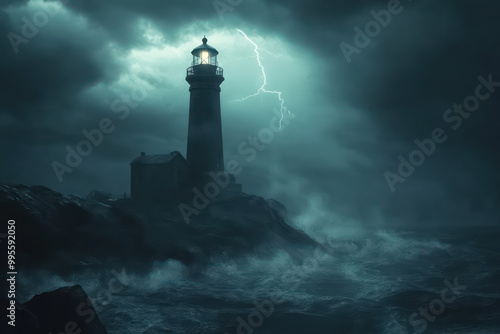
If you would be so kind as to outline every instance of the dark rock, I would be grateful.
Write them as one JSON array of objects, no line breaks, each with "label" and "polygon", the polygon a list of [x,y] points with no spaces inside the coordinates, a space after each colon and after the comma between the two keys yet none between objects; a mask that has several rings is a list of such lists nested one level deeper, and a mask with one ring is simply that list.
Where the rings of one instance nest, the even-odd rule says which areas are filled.
[{"label": "dark rock", "polygon": [[[30,187],[22,185],[0,185],[0,213],[8,219],[16,219],[18,259],[26,269],[47,270],[61,275],[72,273],[76,270],[90,270],[125,265],[131,270],[148,270],[154,261],[177,259],[196,271],[209,264],[212,258],[222,254],[234,257],[250,255],[257,256],[272,256],[282,249],[298,260],[311,248],[318,247],[317,243],[304,233],[292,227],[287,221],[285,208],[281,203],[232,189],[212,199],[207,206],[186,220],[178,206],[170,203],[148,205],[124,199],[104,203],[75,196],[65,196],[44,187]],[[193,208],[192,198],[188,198],[185,203]]]},{"label": "dark rock", "polygon": [[132,216],[124,217],[121,211],[94,201],[88,201],[76,196],[66,196],[44,187],[36,186],[30,187],[23,185],[0,185],[0,214],[2,219],[16,219],[16,247],[18,260],[22,263],[24,268],[53,271],[59,274],[73,272],[76,267],[82,267],[89,263],[101,263],[110,258],[119,258],[121,262],[140,263],[134,259],[147,258],[151,256],[150,250],[142,237],[141,222]]},{"label": "dark rock", "polygon": [[19,305],[16,311],[16,319],[15,334],[45,334],[49,333],[56,334],[64,333],[95,334],[106,334],[107,332],[98,317],[88,297],[80,285],[69,287],[64,287],[51,292],[43,293],[34,297],[29,301],[23,304]]},{"label": "dark rock", "polygon": [[287,218],[288,218],[288,212],[285,206],[280,202],[276,200],[272,199],[268,199],[266,202],[270,205],[269,206],[279,213],[282,217]]}]

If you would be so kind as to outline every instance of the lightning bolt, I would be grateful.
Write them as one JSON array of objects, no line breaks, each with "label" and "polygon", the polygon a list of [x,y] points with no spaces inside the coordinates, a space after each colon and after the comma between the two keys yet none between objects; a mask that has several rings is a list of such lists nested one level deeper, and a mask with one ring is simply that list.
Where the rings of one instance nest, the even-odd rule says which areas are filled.
[{"label": "lightning bolt", "polygon": [[262,73],[263,82],[262,86],[258,89],[256,93],[252,94],[241,99],[236,99],[237,102],[242,102],[253,97],[255,97],[262,93],[268,94],[272,94],[277,95],[280,102],[280,111],[281,117],[279,121],[279,130],[282,126],[282,122],[284,118],[284,112],[287,111],[290,116],[294,116],[291,112],[285,108],[285,102],[282,96],[282,92],[278,91],[271,91],[266,89],[267,83],[267,77],[264,66],[261,61],[261,56],[259,50],[267,52],[272,55],[272,53],[260,47],[255,43],[241,30],[237,29],[237,31],[243,35],[255,48],[254,49],[256,56],[257,61]]}]

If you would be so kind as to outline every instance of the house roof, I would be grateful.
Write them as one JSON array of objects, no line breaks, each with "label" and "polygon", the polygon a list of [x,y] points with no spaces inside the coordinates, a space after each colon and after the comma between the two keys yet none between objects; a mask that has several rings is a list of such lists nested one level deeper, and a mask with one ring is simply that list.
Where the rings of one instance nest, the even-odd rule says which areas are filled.
[{"label": "house roof", "polygon": [[169,154],[157,155],[148,155],[140,156],[130,163],[130,165],[144,165],[163,164],[167,164],[174,160],[177,156],[183,159],[181,160],[185,160],[181,153],[177,151],[174,151]]}]

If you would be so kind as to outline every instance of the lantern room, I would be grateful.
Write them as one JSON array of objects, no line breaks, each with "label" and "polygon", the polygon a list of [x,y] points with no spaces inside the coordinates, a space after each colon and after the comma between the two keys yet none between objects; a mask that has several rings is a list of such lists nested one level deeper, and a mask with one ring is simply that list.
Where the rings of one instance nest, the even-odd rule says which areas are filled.
[{"label": "lantern room", "polygon": [[189,77],[195,75],[210,75],[223,76],[223,69],[218,66],[217,56],[219,53],[215,48],[207,44],[207,39],[205,36],[202,40],[203,44],[197,47],[192,50],[193,60],[191,66],[187,70],[187,76]]},{"label": "lantern room", "polygon": [[193,59],[192,66],[201,65],[212,65],[217,66],[218,64],[217,59],[218,51],[211,46],[207,44],[207,39],[205,36],[202,40],[203,44],[199,46],[192,50]]}]

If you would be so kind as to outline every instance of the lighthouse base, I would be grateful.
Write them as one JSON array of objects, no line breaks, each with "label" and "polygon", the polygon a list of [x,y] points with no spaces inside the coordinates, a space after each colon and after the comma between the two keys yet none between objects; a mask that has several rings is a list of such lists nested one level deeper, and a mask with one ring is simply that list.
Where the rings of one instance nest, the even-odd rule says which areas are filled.
[{"label": "lighthouse base", "polygon": [[229,174],[223,171],[211,171],[213,172],[203,173],[200,182],[197,183],[198,187],[206,192],[222,192],[225,190],[235,190],[242,191],[242,184],[236,183],[236,179],[233,174]]}]

